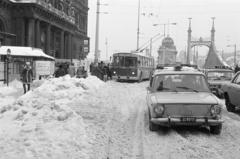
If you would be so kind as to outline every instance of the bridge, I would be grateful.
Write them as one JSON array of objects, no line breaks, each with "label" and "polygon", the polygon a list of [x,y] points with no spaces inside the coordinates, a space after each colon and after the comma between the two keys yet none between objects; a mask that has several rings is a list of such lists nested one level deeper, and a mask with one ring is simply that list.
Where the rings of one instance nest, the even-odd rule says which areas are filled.
[{"label": "bridge", "polygon": [[191,18],[189,18],[188,38],[187,45],[187,64],[191,64],[190,57],[194,55],[192,55],[192,48],[194,48],[197,46],[205,46],[209,48],[208,54],[206,59],[205,61],[204,68],[215,68],[215,66],[225,66],[227,65],[220,56],[218,56],[215,44],[215,22],[215,17],[212,17],[212,22],[211,37],[208,39],[205,38],[205,39],[201,37],[197,39],[194,39],[192,36],[191,22]]}]

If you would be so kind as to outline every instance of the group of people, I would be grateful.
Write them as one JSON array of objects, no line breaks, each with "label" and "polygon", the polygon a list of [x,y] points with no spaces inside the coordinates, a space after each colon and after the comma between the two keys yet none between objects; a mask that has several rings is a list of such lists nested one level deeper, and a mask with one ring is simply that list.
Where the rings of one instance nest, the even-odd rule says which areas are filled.
[{"label": "group of people", "polygon": [[100,63],[96,64],[90,64],[90,71],[92,75],[96,76],[100,79],[104,81],[111,80],[112,78],[112,72],[109,64],[102,63],[104,62],[102,60]]},{"label": "group of people", "polygon": [[86,78],[87,76],[87,72],[84,67],[85,66],[81,66],[77,68],[77,71],[75,68],[73,64],[68,65],[66,66],[62,64],[61,64],[55,72],[54,74],[56,78],[63,76],[67,74],[68,74],[72,77],[76,76],[78,78]]},{"label": "group of people", "polygon": [[[84,67],[85,66],[80,66],[77,70],[76,72],[73,64],[68,65],[66,64],[61,64],[55,72],[54,75],[56,78],[67,75],[68,74],[72,77],[82,78],[86,78],[87,76],[87,72]],[[32,69],[31,64],[30,62],[26,62],[23,67],[23,69],[21,73],[21,77],[20,78],[22,82],[24,91],[24,94],[31,89],[30,88],[30,87],[33,80],[33,73]]]},{"label": "group of people", "polygon": [[[67,74],[68,74],[72,77],[82,78],[86,78],[88,76],[87,72],[84,67],[85,66],[81,66],[76,70],[73,64],[67,65],[69,64],[63,64],[59,65],[54,74],[54,75],[56,78],[64,76]],[[90,66],[90,70],[91,74],[96,76],[100,79],[104,81],[111,80],[112,78],[112,72],[109,65],[102,62],[101,62],[96,65],[93,64],[93,62]],[[28,91],[30,90],[30,84],[32,83],[33,79],[33,73],[30,62],[26,62],[21,73],[21,80],[23,84],[24,94]]]}]

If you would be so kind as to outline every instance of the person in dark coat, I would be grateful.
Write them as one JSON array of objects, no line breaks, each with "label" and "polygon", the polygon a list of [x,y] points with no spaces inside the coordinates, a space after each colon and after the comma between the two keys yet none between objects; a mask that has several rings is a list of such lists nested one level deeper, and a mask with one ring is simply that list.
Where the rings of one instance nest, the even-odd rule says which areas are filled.
[{"label": "person in dark coat", "polygon": [[[25,63],[24,68],[21,74],[21,77],[23,85],[24,90],[24,94],[28,91],[30,90],[30,85],[32,82],[33,78],[33,74],[30,64],[30,62],[26,62],[26,65]],[[27,90],[26,88],[27,85]]]},{"label": "person in dark coat", "polygon": [[77,70],[76,77],[79,78],[86,78],[87,76],[87,72],[84,68],[84,66],[80,66]]},{"label": "person in dark coat", "polygon": [[55,77],[57,78],[65,75],[66,74],[65,70],[61,64],[59,67],[55,72]]},{"label": "person in dark coat", "polygon": [[236,74],[239,70],[240,72],[240,67],[237,65],[236,64],[234,71]]}]

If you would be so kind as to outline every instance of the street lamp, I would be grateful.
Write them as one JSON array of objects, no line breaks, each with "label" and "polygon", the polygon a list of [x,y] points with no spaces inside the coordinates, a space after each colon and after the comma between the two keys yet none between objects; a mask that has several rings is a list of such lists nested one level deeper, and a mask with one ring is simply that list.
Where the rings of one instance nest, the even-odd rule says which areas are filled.
[{"label": "street lamp", "polygon": [[7,49],[6,64],[7,62],[7,80],[6,78],[7,82],[7,87],[9,83],[9,64],[11,56],[11,50],[9,49]]},{"label": "street lamp", "polygon": [[165,36],[166,25],[168,25],[168,35],[169,33],[169,25],[177,25],[177,23],[163,23],[161,24],[153,24],[153,26],[163,25],[164,27],[164,38]]},{"label": "street lamp", "polygon": [[236,44],[232,44],[234,45],[227,45],[227,47],[234,47],[234,67],[235,67],[237,63],[236,62]]}]

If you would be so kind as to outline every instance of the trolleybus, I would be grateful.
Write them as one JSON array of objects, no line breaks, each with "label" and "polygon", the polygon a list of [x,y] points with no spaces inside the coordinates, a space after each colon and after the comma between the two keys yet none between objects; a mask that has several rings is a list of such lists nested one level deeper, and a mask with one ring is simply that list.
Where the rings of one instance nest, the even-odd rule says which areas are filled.
[{"label": "trolleybus", "polygon": [[117,53],[113,54],[112,68],[113,78],[119,80],[132,80],[141,81],[145,79],[149,79],[154,69],[154,58],[152,57],[140,55],[139,53]]}]

